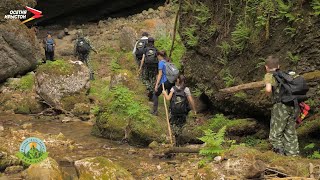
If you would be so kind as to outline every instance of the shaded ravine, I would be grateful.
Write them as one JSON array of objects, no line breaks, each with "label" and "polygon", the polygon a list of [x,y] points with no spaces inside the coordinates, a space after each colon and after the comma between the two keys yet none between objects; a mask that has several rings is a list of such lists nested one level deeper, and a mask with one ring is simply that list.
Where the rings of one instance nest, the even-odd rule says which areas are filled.
[{"label": "shaded ravine", "polygon": [[[77,146],[71,151],[66,151],[58,149],[53,149],[47,148],[50,157],[54,158],[59,164],[66,178],[74,178],[77,176],[76,171],[73,165],[74,161],[90,157],[103,156],[119,164],[132,173],[133,176],[138,179],[150,177],[155,177],[162,175],[169,177],[175,173],[174,164],[182,165],[180,163],[191,160],[189,156],[177,156],[173,159],[161,159],[153,158],[152,155],[153,151],[149,148],[142,148],[134,147],[118,142],[100,138],[90,135],[92,126],[90,123],[78,121],[74,122],[63,123],[55,117],[44,116],[34,117],[36,116],[18,115],[16,118],[11,115],[6,116],[1,114],[0,117],[3,126],[7,128],[22,129],[22,125],[26,123],[32,123],[31,132],[38,132],[45,135],[60,135],[67,139],[74,141],[74,146]],[[13,123],[12,119],[18,119]],[[43,142],[47,142],[45,138]],[[160,163],[162,171],[160,171]]]}]

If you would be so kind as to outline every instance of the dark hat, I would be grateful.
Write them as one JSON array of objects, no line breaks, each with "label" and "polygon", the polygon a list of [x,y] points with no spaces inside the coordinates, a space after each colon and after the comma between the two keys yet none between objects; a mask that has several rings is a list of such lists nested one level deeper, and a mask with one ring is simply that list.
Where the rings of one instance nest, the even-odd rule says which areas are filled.
[{"label": "dark hat", "polygon": [[148,32],[144,32],[143,31],[142,36],[147,36],[148,37],[149,36]]},{"label": "dark hat", "polygon": [[50,35],[53,33],[50,31],[48,31],[47,34]]},{"label": "dark hat", "polygon": [[154,38],[150,37],[148,38],[148,42],[154,42],[155,41]]}]

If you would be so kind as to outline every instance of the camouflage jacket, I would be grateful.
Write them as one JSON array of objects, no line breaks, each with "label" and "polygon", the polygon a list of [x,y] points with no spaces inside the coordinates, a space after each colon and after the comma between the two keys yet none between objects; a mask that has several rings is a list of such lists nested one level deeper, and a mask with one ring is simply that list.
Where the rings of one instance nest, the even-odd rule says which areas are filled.
[{"label": "camouflage jacket", "polygon": [[[77,56],[80,54],[77,52],[77,45],[80,39],[81,38],[77,38],[75,41],[74,46],[74,55]],[[96,51],[95,47],[93,46],[92,45],[91,41],[86,37],[84,37],[84,39],[89,45],[91,49],[91,50]]]}]

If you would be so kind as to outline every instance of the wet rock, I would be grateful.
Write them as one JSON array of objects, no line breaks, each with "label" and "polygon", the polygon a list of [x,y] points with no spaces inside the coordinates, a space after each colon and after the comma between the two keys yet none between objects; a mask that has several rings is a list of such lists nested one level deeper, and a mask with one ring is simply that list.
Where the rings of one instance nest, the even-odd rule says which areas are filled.
[{"label": "wet rock", "polygon": [[89,104],[81,103],[77,103],[76,105],[75,103],[74,109],[73,107],[72,113],[81,119],[81,120],[86,121],[90,119],[89,114],[90,116],[90,106]]},{"label": "wet rock", "polygon": [[107,159],[103,157],[91,157],[93,158],[88,158],[80,160],[75,162],[75,167],[79,175],[79,180],[84,180],[92,178],[95,179],[123,179],[130,180],[134,179],[130,173],[126,170],[117,164],[108,159]]},{"label": "wet rock", "polygon": [[8,155],[8,153],[4,152],[0,152],[0,171],[2,171],[6,169],[7,167],[20,165],[21,163],[21,161],[16,157],[12,155]]},{"label": "wet rock", "polygon": [[9,166],[11,167],[7,167],[4,172],[6,173],[4,174],[15,174],[20,172],[24,170],[23,166]]},{"label": "wet rock", "polygon": [[121,30],[120,37],[120,46],[123,50],[130,51],[132,50],[136,42],[137,34],[136,32],[133,28],[129,27],[125,27]]},{"label": "wet rock", "polygon": [[62,180],[62,173],[58,164],[55,160],[49,157],[39,163],[30,165],[30,166],[26,171],[26,179],[35,180],[39,179],[40,180],[53,180],[51,179],[58,180]]},{"label": "wet rock", "polygon": [[26,123],[22,125],[22,128],[25,129],[31,129],[32,127],[32,123]]},{"label": "wet rock", "polygon": [[60,31],[57,36],[58,39],[62,39],[66,36],[65,35],[64,31]]},{"label": "wet rock", "polygon": [[89,88],[89,70],[85,65],[81,65],[61,60],[50,63],[40,66],[35,76],[36,91],[39,96],[47,103],[52,106],[58,109],[62,109],[67,111],[71,111],[77,103],[86,103],[90,100],[86,97],[86,93]]}]

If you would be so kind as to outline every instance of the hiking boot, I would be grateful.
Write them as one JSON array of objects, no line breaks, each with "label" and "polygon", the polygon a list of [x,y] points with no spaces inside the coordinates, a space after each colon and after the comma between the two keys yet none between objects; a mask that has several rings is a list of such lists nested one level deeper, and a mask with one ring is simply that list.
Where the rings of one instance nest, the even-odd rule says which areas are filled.
[{"label": "hiking boot", "polygon": [[274,148],[272,149],[274,153],[275,152],[277,154],[281,155],[285,155],[284,150],[281,148]]},{"label": "hiking boot", "polygon": [[94,73],[90,73],[90,80],[94,80]]},{"label": "hiking boot", "polygon": [[155,116],[158,116],[158,112],[157,111],[153,111],[153,109],[150,113]]}]

